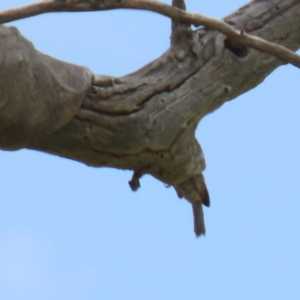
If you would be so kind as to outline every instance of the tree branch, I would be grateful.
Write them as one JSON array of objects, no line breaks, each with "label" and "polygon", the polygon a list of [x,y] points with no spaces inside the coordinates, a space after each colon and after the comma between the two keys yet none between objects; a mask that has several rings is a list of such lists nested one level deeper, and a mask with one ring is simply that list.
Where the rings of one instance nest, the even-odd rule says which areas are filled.
[{"label": "tree branch", "polygon": [[[222,33],[235,42],[256,49],[260,51],[274,56],[280,59],[284,62],[289,63],[300,68],[300,56],[286,48],[275,43],[269,42],[265,40],[247,33],[247,31],[236,29],[225,21],[223,21],[199,14],[186,12],[183,10],[157,1],[149,0],[45,0],[39,2],[0,12],[0,23],[5,23],[45,13],[56,12],[72,12],[95,11],[118,9],[136,9],[152,11],[163,15],[179,22],[188,23],[198,26],[203,25]],[[298,0],[283,2],[281,1],[274,1],[273,9],[279,9],[279,5],[288,7]],[[240,9],[242,10],[248,6],[249,4]],[[261,1],[262,4],[267,1]]]},{"label": "tree branch", "polygon": [[[185,197],[192,205],[195,218],[195,234],[200,235],[205,233],[202,205],[209,205],[209,197],[202,174],[205,167],[205,160],[200,146],[195,138],[195,128],[202,117],[216,109],[227,101],[232,99],[261,83],[272,71],[285,62],[271,55],[245,47],[250,40],[257,48],[270,44],[270,51],[280,52],[280,47],[272,45],[280,43],[285,54],[288,48],[294,51],[300,47],[300,21],[300,0],[262,0],[252,2],[221,21],[205,20],[210,24],[227,33],[227,38],[221,33],[205,27],[193,31],[183,24],[174,30],[174,38],[168,51],[160,57],[134,73],[118,78],[93,74],[88,69],[59,61],[39,52],[13,27],[0,26],[0,149],[12,150],[23,148],[35,149],[79,161],[91,166],[100,167],[105,166],[135,171],[129,186],[135,191],[139,186],[139,178],[146,174],[150,174],[176,190],[179,197]],[[54,4],[62,11],[67,9],[88,10],[99,8],[99,1],[87,2],[46,1],[28,7],[27,12],[34,14]],[[120,3],[137,3],[141,5],[162,5],[167,15],[175,14],[179,23],[191,23],[189,17],[195,15],[186,13],[182,10],[147,0],[143,2],[120,1]],[[25,13],[20,10],[10,10],[10,16]],[[110,10],[116,2],[109,0]],[[251,32],[252,36],[240,33]],[[271,43],[263,41],[267,37]],[[196,14],[194,21],[199,19]]]}]

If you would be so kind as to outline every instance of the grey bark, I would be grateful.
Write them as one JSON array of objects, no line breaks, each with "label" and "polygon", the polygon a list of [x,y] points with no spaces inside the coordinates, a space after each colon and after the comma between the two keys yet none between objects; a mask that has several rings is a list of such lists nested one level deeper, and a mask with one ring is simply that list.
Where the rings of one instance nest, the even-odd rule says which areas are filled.
[{"label": "grey bark", "polygon": [[[14,27],[0,26],[0,149],[13,150],[24,148],[35,149],[78,161],[94,167],[106,166],[135,171],[130,184],[134,191],[139,187],[139,178],[144,174],[150,174],[168,185],[174,186],[179,196],[183,196],[192,203],[205,203],[204,181],[201,173],[205,167],[204,157],[194,134],[197,125],[202,117],[218,108],[224,103],[253,88],[263,81],[266,76],[283,63],[274,57],[234,43],[218,32],[202,27],[194,31],[185,24],[173,24],[174,30],[171,37],[171,47],[162,56],[135,72],[119,78],[94,74],[86,68],[59,61],[35,50],[32,44],[20,35]],[[284,46],[294,51],[300,47],[300,0],[257,0],[250,3],[224,19],[236,28]]]}]

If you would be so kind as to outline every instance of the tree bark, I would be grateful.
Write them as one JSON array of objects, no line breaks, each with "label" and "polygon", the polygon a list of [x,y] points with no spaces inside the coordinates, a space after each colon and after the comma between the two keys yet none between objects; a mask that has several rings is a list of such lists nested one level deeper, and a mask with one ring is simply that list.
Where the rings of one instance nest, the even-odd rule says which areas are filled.
[{"label": "tree bark", "polygon": [[[134,191],[139,187],[139,178],[144,174],[150,174],[168,185],[174,186],[179,196],[183,196],[191,202],[204,202],[204,194],[200,176],[205,167],[204,157],[200,146],[195,138],[195,129],[202,117],[218,108],[224,103],[253,88],[263,81],[271,72],[284,62],[276,58],[232,41],[219,32],[201,26],[193,32],[186,23],[177,25],[173,21],[173,29],[170,48],[162,56],[135,72],[119,78],[94,74],[86,68],[59,61],[35,50],[32,44],[20,35],[14,27],[0,26],[0,96],[0,148],[6,150],[14,150],[22,148],[34,149],[82,162],[88,165],[98,167],[104,166],[134,170],[134,175],[129,184]],[[267,0],[263,1],[253,1],[224,19],[228,23],[237,29],[282,45],[294,51],[300,47],[300,4],[298,0]]]}]

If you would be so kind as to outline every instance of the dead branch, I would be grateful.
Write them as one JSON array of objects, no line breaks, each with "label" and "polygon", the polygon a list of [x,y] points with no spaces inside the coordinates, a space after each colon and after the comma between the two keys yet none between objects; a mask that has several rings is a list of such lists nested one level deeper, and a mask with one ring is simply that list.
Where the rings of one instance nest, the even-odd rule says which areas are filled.
[{"label": "dead branch", "polygon": [[[202,25],[218,31],[222,33],[235,42],[275,56],[284,62],[289,63],[299,68],[300,66],[300,56],[286,48],[275,43],[269,42],[256,36],[249,34],[252,30],[239,30],[234,27],[235,23],[223,21],[199,14],[186,12],[179,8],[156,1],[150,0],[61,0],[43,0],[39,2],[0,12],[0,23],[5,23],[45,13],[56,12],[74,12],[97,11],[117,9],[133,9],[146,10],[158,13],[177,21],[192,24],[198,26]],[[294,4],[289,1],[285,3],[282,1],[276,1],[279,3],[274,3],[273,9],[279,9],[279,4],[283,10]],[[246,9],[249,3],[240,9]]]},{"label": "dead branch", "polygon": [[[100,167],[105,166],[135,171],[129,186],[136,191],[140,185],[139,180],[144,174],[150,174],[167,185],[175,188],[179,197],[185,197],[192,205],[195,218],[195,231],[198,236],[205,232],[201,205],[209,205],[209,198],[202,174],[205,167],[205,160],[200,146],[194,136],[195,128],[203,116],[259,84],[276,68],[287,61],[280,56],[271,55],[250,48],[266,49],[270,52],[288,56],[291,60],[295,58],[293,52],[300,47],[300,22],[294,22],[300,19],[300,2],[295,0],[253,1],[221,21],[194,14],[186,13],[180,9],[148,0],[141,2],[127,0],[102,2],[98,1],[41,1],[23,8],[0,13],[1,21],[52,11],[75,11],[132,8],[155,10],[170,17],[178,23],[173,30],[171,47],[165,54],[134,73],[118,78],[93,74],[88,69],[59,61],[39,52],[13,27],[0,26],[0,148],[10,150],[24,148],[35,149],[79,161],[91,166]],[[193,32],[189,27],[190,23],[208,25]]]}]

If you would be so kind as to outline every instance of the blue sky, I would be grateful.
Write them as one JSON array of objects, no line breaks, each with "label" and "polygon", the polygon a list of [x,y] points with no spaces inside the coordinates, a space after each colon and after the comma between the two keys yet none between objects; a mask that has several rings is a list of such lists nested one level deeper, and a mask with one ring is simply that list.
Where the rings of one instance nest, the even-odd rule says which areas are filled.
[{"label": "blue sky", "polygon": [[[75,300],[79,299],[92,300],[166,300],[196,300],[300,299],[300,219],[299,163],[300,159],[299,114],[299,70],[288,65],[277,69],[258,87],[226,104],[214,113],[205,117],[198,126],[197,135],[205,154],[207,165],[205,176],[211,199],[212,206],[205,210],[207,233],[205,238],[196,239],[193,233],[191,208],[187,202],[178,199],[175,192],[149,176],[144,177],[141,182],[142,188],[136,193],[132,193],[127,183],[132,172],[87,167],[79,163],[35,151],[0,152],[2,174],[0,185],[0,300]],[[169,47],[170,21],[164,17],[152,13],[122,10],[109,12],[50,14],[15,22],[22,34],[34,43],[37,49],[60,59],[87,66],[95,73],[121,75],[135,70],[161,54]],[[188,9],[221,18],[243,4],[243,0],[224,1],[216,0],[209,4],[205,1],[187,1]],[[0,9],[28,3],[20,0],[1,0]]]}]

